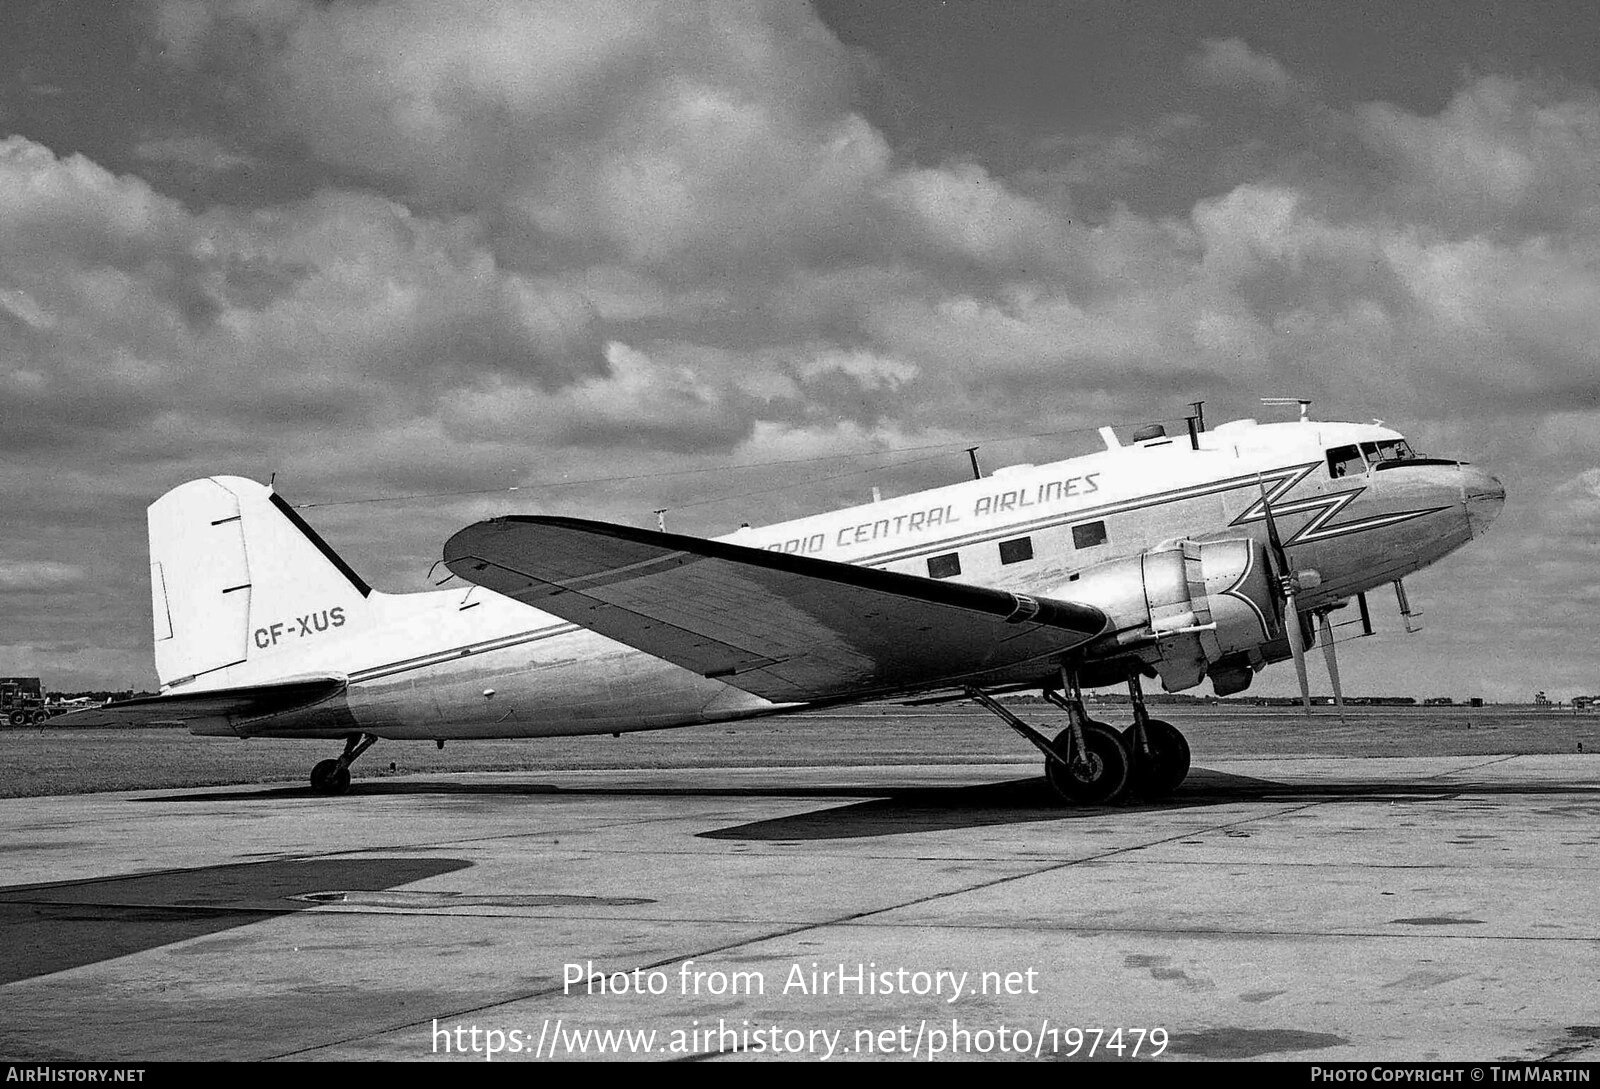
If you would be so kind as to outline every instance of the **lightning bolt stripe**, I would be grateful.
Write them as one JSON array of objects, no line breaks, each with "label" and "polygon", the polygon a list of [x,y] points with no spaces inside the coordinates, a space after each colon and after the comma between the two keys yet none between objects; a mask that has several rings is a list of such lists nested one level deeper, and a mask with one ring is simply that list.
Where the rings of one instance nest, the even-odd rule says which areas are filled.
[{"label": "lightning bolt stripe", "polygon": [[1298,543],[1326,540],[1353,533],[1397,524],[1450,508],[1441,506],[1414,510],[1401,511],[1329,527],[1323,524],[1337,512],[1331,509],[1310,522],[1298,533],[1285,542],[1285,548]]},{"label": "lightning bolt stripe", "polygon": [[[1343,492],[1283,501],[1283,497],[1310,474],[1321,462],[1298,468],[1298,474],[1281,477],[1268,494],[1256,500],[1229,524],[1237,526],[1266,521],[1266,504],[1271,503],[1274,519],[1301,513],[1312,513],[1313,517],[1282,542],[1284,547],[1326,540],[1353,533],[1397,524],[1447,509],[1438,507],[1401,511],[1334,525],[1328,524],[1367,489],[1363,485]],[[1271,478],[1264,473],[1263,483]]]}]

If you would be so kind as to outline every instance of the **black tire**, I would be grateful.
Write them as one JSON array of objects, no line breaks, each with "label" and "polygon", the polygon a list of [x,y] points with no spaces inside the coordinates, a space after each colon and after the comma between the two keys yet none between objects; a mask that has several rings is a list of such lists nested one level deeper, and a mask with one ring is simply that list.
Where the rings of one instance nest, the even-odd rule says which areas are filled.
[{"label": "black tire", "polygon": [[311,787],[315,793],[331,795],[342,794],[347,791],[350,783],[350,773],[348,767],[341,766],[338,760],[331,759],[318,762],[311,771]]},{"label": "black tire", "polygon": [[13,710],[8,717],[8,721],[11,726],[20,727],[26,725],[28,716],[26,712],[22,710]]},{"label": "black tire", "polygon": [[30,724],[37,726],[46,722],[51,716],[50,712],[41,709],[33,712],[30,718]]},{"label": "black tire", "polygon": [[1131,778],[1132,760],[1121,735],[1107,724],[1090,720],[1083,727],[1086,765],[1074,768],[1067,758],[1070,748],[1070,728],[1057,736],[1053,745],[1062,757],[1046,759],[1046,778],[1052,788],[1063,801],[1077,805],[1114,805],[1126,791]]},{"label": "black tire", "polygon": [[1163,720],[1149,719],[1146,723],[1145,731],[1150,752],[1147,757],[1135,751],[1134,756],[1133,791],[1143,798],[1158,799],[1170,796],[1186,778],[1191,764],[1190,748],[1184,735],[1175,727]]}]

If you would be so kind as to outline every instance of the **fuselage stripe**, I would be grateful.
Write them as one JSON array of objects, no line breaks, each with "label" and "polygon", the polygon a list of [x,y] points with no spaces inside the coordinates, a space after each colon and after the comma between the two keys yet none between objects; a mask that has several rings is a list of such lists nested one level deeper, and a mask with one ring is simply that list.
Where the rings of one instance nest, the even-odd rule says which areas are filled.
[{"label": "fuselage stripe", "polygon": [[477,643],[460,646],[414,658],[392,662],[358,671],[350,675],[349,680],[353,683],[372,680],[402,672],[423,668],[462,658],[544,640],[584,629],[569,622]]}]

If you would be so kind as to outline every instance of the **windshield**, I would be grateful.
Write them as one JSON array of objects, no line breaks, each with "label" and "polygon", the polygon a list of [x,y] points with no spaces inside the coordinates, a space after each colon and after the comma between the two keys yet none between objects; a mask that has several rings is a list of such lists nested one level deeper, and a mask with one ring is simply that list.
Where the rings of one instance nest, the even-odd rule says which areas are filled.
[{"label": "windshield", "polygon": [[1420,458],[1403,438],[1374,441],[1331,448],[1328,452],[1328,467],[1330,476],[1335,478],[1363,474],[1369,467],[1382,468],[1401,463],[1424,462],[1428,460]]},{"label": "windshield", "polygon": [[1361,450],[1371,464],[1381,464],[1387,462],[1416,460],[1417,456],[1402,437],[1378,442],[1365,442],[1361,444]]}]

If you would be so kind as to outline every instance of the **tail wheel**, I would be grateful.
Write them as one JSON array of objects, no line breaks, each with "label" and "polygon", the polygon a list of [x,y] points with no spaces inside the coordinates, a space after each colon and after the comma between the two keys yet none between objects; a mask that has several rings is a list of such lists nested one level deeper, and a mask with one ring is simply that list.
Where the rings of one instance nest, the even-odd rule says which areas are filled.
[{"label": "tail wheel", "polygon": [[317,763],[313,768],[311,774],[311,785],[314,793],[334,795],[341,794],[348,790],[351,778],[348,767],[343,765],[337,759],[329,759]]},{"label": "tail wheel", "polygon": [[1190,768],[1191,758],[1190,748],[1184,735],[1167,721],[1150,719],[1145,722],[1145,735],[1149,750],[1148,758],[1138,753],[1133,777],[1135,792],[1146,798],[1163,798],[1171,794],[1185,779]]},{"label": "tail wheel", "polygon": [[1132,758],[1119,733],[1105,723],[1090,720],[1083,725],[1084,751],[1077,759],[1069,759],[1071,744],[1071,728],[1057,735],[1053,745],[1060,755],[1046,760],[1046,778],[1053,789],[1067,803],[1083,805],[1109,805],[1115,803],[1127,789],[1132,772]]}]

